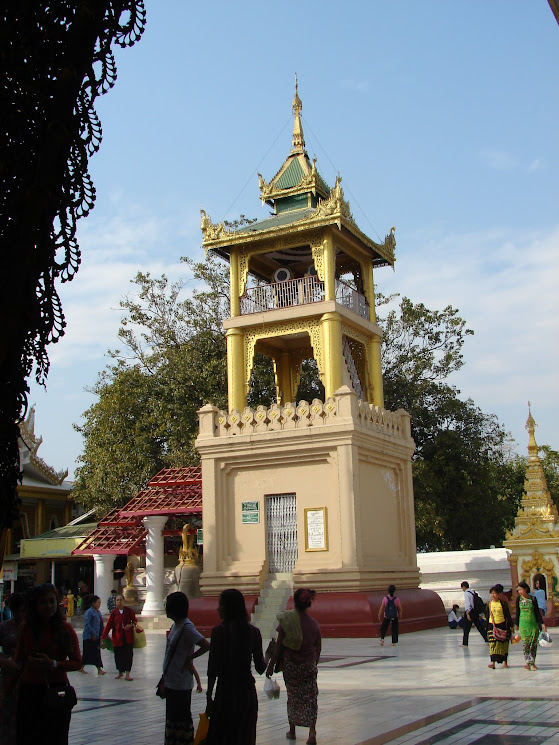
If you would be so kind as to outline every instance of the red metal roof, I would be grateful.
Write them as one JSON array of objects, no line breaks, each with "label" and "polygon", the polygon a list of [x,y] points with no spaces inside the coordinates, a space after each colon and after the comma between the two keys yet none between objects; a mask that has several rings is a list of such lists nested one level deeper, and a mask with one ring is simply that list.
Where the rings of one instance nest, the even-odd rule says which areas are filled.
[{"label": "red metal roof", "polygon": [[110,554],[144,553],[140,550],[140,545],[148,532],[142,524],[138,525],[131,523],[127,527],[121,526],[100,526],[72,552],[73,555]]},{"label": "red metal roof", "polygon": [[169,516],[202,513],[202,491],[201,466],[193,467],[163,469],[147,483],[147,487],[129,501],[123,508],[111,510],[98,524],[97,529],[74,550],[72,554],[119,554],[140,552],[140,545],[147,534],[142,518],[155,515]]}]

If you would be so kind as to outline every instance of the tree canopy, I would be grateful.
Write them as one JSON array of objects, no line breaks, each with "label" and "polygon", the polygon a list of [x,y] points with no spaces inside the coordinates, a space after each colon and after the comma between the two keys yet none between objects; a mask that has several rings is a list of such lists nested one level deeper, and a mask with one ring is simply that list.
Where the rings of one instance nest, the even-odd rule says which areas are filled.
[{"label": "tree canopy", "polygon": [[[198,432],[197,410],[208,401],[222,410],[227,408],[226,344],[222,323],[229,315],[229,280],[227,267],[212,258],[199,263],[184,259],[192,274],[193,288],[186,294],[184,282],[170,283],[166,277],[155,278],[139,272],[133,280],[134,292],[122,301],[123,318],[119,334],[120,348],[111,352],[112,362],[91,389],[99,398],[85,413],[83,424],[75,427],[84,435],[84,452],[80,458],[74,494],[77,499],[102,511],[129,500],[162,467],[196,464],[199,457],[193,445]],[[411,414],[412,432],[417,448],[413,461],[417,541],[419,550],[478,548],[501,544],[506,529],[512,527],[521,496],[526,460],[512,453],[506,432],[493,415],[483,413],[472,400],[463,400],[448,378],[463,365],[463,344],[472,332],[454,307],[436,311],[398,296],[380,299],[379,323],[383,329],[383,370],[386,408],[404,408]],[[249,405],[269,404],[276,398],[272,361],[257,354],[250,387]],[[314,360],[305,362],[297,400],[324,396]],[[559,456],[544,447],[546,472],[550,473],[552,493],[558,494]]]}]

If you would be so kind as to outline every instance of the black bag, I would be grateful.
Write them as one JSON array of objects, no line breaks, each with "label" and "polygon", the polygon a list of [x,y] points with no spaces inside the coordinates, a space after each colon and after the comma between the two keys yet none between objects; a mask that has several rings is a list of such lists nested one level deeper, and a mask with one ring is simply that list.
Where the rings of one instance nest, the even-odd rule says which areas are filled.
[{"label": "black bag", "polygon": [[473,598],[473,610],[475,614],[480,615],[484,614],[485,610],[485,604],[479,595],[473,590],[467,590],[472,594]]},{"label": "black bag", "polygon": [[386,596],[387,602],[384,611],[384,617],[388,620],[393,620],[398,618],[398,614],[397,607],[395,601],[395,596],[391,598],[390,596]]},{"label": "black bag", "polygon": [[65,686],[50,686],[46,689],[44,702],[49,711],[62,715],[69,714],[77,702],[77,696],[74,688],[69,684]]},{"label": "black bag", "polygon": [[165,688],[164,675],[162,675],[156,687],[156,694],[159,698],[164,699],[166,698],[166,692]]}]

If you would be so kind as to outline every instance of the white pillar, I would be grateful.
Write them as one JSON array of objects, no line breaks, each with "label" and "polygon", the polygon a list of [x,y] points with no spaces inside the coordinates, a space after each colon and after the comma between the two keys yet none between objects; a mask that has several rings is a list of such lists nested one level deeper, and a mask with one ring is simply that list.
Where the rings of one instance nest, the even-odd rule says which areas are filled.
[{"label": "white pillar", "polygon": [[94,593],[100,597],[101,601],[101,613],[107,613],[107,600],[110,595],[113,584],[113,569],[115,554],[94,554],[95,568],[94,589]]},{"label": "white pillar", "polygon": [[56,561],[52,560],[51,565],[51,584],[55,585],[56,584],[55,579],[55,562]]},{"label": "white pillar", "polygon": [[148,532],[145,540],[146,546],[146,596],[141,615],[150,616],[162,615],[165,613],[164,604],[164,542],[162,532],[167,521],[167,516],[151,516],[143,518],[143,523]]}]

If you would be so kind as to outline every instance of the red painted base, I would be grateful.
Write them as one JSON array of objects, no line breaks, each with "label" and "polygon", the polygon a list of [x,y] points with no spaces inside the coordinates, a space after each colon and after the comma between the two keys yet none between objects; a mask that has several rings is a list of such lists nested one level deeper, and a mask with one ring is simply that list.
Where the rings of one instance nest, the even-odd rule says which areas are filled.
[{"label": "red painted base", "polygon": [[[217,611],[219,598],[214,596],[191,599],[189,602],[189,612],[188,616],[199,632],[207,638],[211,637],[211,630],[222,622]],[[254,611],[258,598],[257,596],[245,595],[245,604],[249,617]]]},{"label": "red painted base", "polygon": [[[319,593],[316,597],[309,613],[319,622],[323,637],[338,638],[357,638],[378,637],[380,628],[378,612],[382,599],[387,592],[375,591],[367,593]],[[444,606],[439,596],[434,591],[417,589],[406,589],[396,592],[402,603],[403,617],[399,625],[399,632],[403,633],[447,626],[447,616]],[[200,632],[209,638],[213,626],[221,623],[217,612],[218,597],[207,597],[190,600],[189,617]],[[253,612],[257,600],[257,596],[244,596],[248,614]],[[288,608],[293,608],[293,598],[289,598]]]}]

